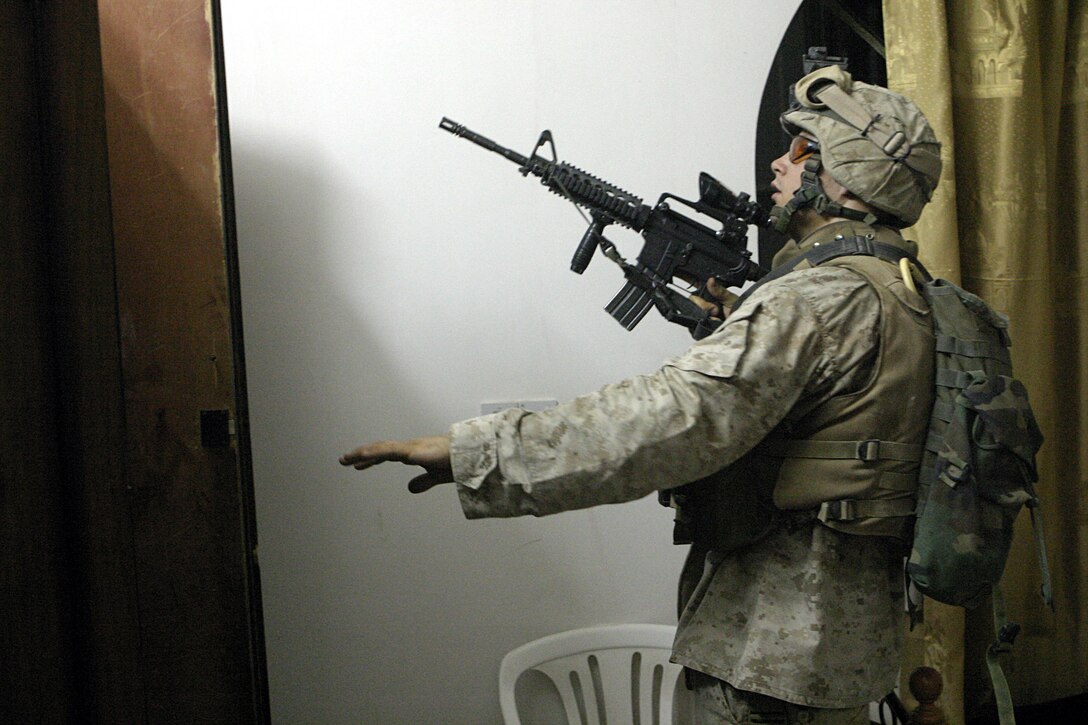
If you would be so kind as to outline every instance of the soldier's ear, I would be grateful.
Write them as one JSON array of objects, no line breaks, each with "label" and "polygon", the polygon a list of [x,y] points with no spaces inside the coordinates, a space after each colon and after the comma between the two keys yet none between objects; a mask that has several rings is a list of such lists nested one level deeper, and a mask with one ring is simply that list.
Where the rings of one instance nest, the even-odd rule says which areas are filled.
[{"label": "soldier's ear", "polygon": [[826,169],[822,169],[820,173],[820,181],[826,195],[833,201],[840,203],[848,201],[860,201],[856,196],[834,179]]}]

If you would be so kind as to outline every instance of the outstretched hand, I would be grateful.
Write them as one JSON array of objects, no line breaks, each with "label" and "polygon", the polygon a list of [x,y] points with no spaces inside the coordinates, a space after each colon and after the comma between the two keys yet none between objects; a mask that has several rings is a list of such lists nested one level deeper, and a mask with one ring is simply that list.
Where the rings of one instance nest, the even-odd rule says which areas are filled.
[{"label": "outstretched hand", "polygon": [[406,440],[392,441],[380,441],[363,445],[339,457],[340,465],[353,467],[357,470],[363,470],[383,462],[392,461],[421,466],[425,469],[425,473],[414,477],[407,486],[412,493],[421,493],[439,484],[453,482],[452,468],[450,457],[450,442],[448,436],[432,436]]}]

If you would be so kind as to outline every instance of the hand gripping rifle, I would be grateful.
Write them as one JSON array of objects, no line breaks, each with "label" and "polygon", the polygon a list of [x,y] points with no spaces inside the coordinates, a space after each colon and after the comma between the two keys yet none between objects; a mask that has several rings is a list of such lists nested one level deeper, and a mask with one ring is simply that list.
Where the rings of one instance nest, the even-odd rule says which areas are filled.
[{"label": "hand gripping rifle", "polygon": [[[747,224],[769,226],[768,214],[745,194],[736,195],[706,172],[699,174],[700,200],[691,202],[669,193],[662,194],[653,208],[643,203],[642,199],[558,159],[550,130],[543,130],[529,158],[503,147],[445,117],[439,127],[519,164],[521,174],[539,177],[543,185],[588,211],[590,224],[572,258],[571,270],[581,275],[598,248],[622,269],[627,282],[604,309],[629,331],[634,328],[654,305],[667,320],[687,327],[698,340],[717,327],[708,314],[671,285],[675,278],[697,288],[695,295],[712,300],[705,286],[711,277],[730,288],[762,277],[768,271],[753,262],[747,249]],[[635,264],[628,263],[602,232],[613,222],[640,232],[645,242]],[[719,222],[722,228],[716,231],[668,207],[670,199]],[[545,144],[551,147],[551,161],[538,153]]]}]

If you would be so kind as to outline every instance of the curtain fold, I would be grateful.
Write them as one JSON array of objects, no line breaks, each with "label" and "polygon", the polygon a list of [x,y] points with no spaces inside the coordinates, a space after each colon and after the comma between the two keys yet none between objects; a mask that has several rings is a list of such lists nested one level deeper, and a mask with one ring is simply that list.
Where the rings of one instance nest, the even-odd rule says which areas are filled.
[{"label": "curtain fold", "polygon": [[[1088,286],[1085,274],[1088,246],[1088,0],[883,0],[889,86],[916,100],[943,142],[944,171],[936,195],[917,225],[907,232],[920,243],[922,260],[934,274],[958,282],[1009,315],[1016,374],[1025,381],[1046,439],[1039,460],[1039,489],[1055,592],[1055,611],[1047,610],[1038,594],[1041,582],[1028,515],[1021,516],[1003,583],[1010,618],[1024,627],[1004,666],[1017,705],[1044,702],[1088,691],[1088,610],[1084,597],[1088,572],[1088,369]],[[953,724],[988,712],[991,694],[983,656],[994,632],[988,605],[966,613],[927,601],[925,625],[908,634],[903,672],[925,663],[942,671],[946,684],[941,703]]]}]

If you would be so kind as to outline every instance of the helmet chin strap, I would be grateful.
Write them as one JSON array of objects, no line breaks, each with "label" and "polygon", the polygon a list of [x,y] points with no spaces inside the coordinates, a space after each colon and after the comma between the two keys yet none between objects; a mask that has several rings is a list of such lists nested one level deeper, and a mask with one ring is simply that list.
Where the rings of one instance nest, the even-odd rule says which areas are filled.
[{"label": "helmet chin strap", "polygon": [[877,223],[878,219],[873,213],[849,208],[831,200],[823,188],[818,175],[822,165],[819,153],[815,153],[805,161],[801,179],[801,186],[784,206],[774,206],[770,213],[774,230],[780,233],[786,233],[791,219],[796,211],[805,207],[812,207],[817,213],[831,217],[837,217],[860,221],[870,225]]}]

